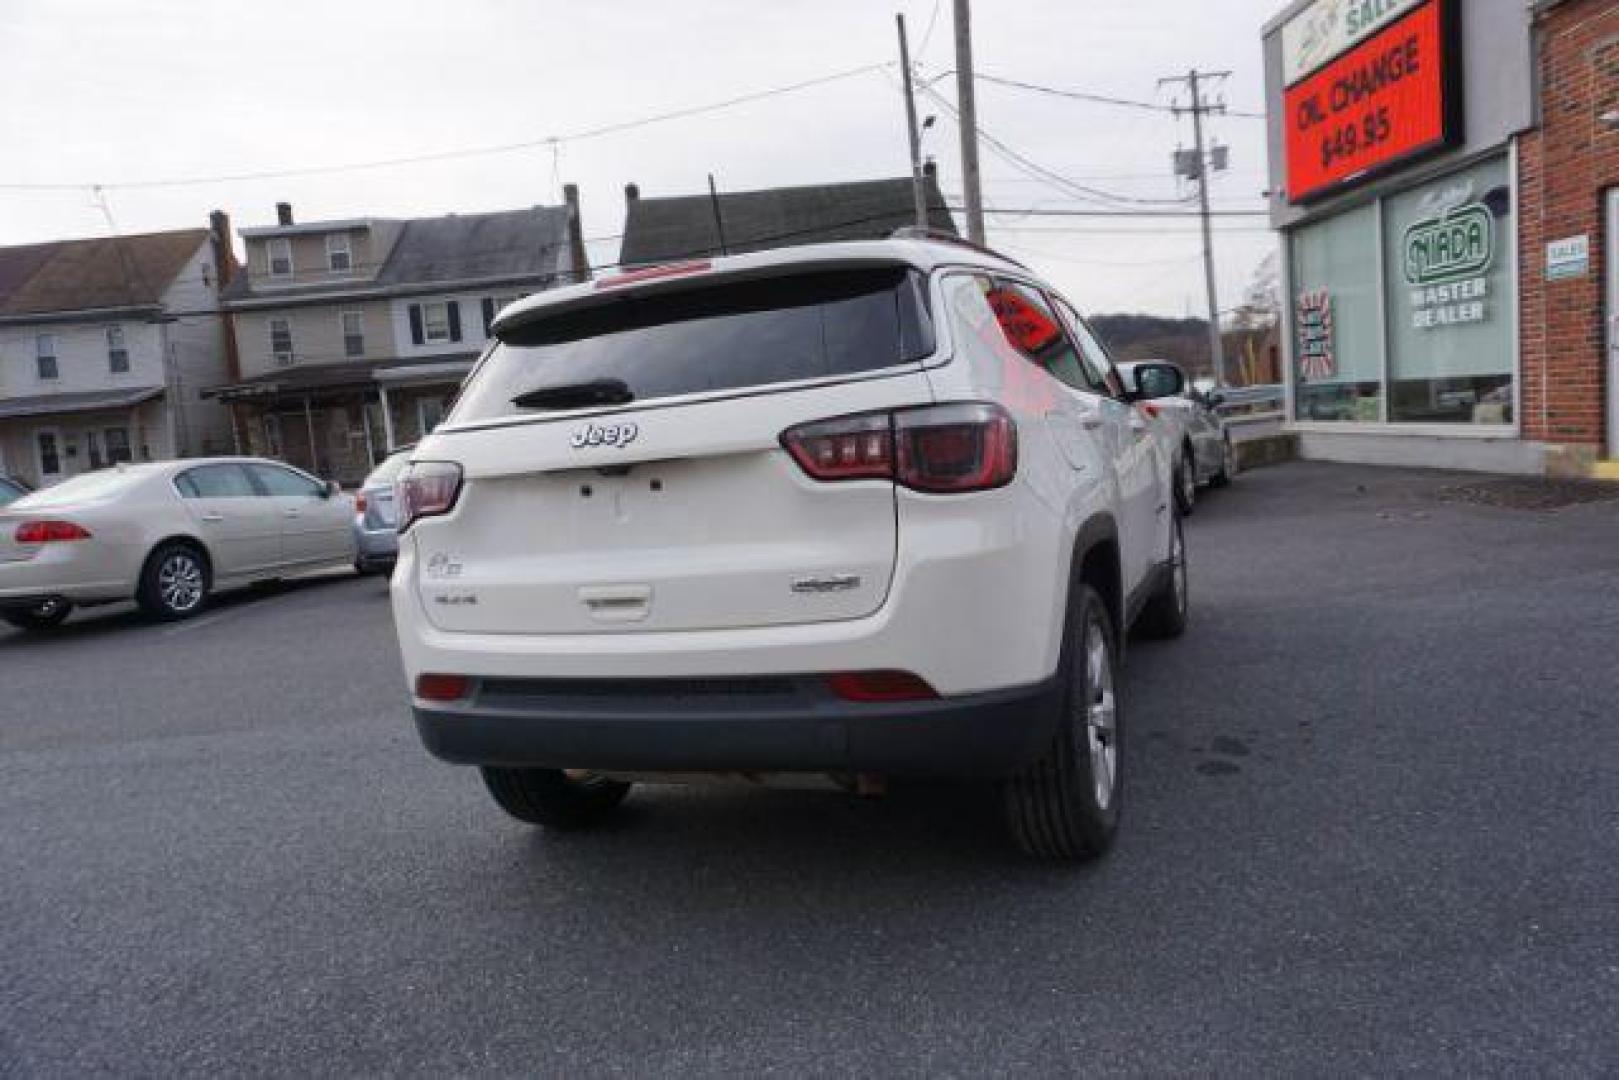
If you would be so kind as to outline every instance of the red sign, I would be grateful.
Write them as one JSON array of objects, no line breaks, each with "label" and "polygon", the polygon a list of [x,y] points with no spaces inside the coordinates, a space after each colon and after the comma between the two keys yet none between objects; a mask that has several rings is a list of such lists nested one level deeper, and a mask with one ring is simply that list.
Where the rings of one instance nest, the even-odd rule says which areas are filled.
[{"label": "red sign", "polygon": [[1451,141],[1451,86],[1446,74],[1447,2],[1430,1],[1285,91],[1287,190],[1289,201],[1298,202]]}]

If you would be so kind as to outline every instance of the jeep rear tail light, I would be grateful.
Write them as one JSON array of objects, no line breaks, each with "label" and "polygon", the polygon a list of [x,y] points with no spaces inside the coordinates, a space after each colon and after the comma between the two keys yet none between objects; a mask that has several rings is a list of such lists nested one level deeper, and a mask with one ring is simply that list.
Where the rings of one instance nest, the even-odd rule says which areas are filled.
[{"label": "jeep rear tail light", "polygon": [[987,490],[1003,486],[1014,478],[1017,464],[1017,445],[1015,425],[1010,415],[996,405],[971,403],[908,410],[894,414],[898,455],[897,479],[901,484],[922,492],[947,493]]},{"label": "jeep rear tail light", "polygon": [[827,685],[837,697],[847,701],[867,703],[912,701],[937,699],[938,694],[926,681],[911,672],[892,670],[832,673],[826,676]]},{"label": "jeep rear tail light", "polygon": [[15,529],[15,542],[19,544],[36,544],[88,540],[92,538],[90,532],[81,526],[71,522],[56,520],[25,521]]},{"label": "jeep rear tail light", "polygon": [[857,479],[893,479],[893,442],[891,417],[886,412],[853,416],[801,425],[782,433],[782,443],[804,471],[814,479],[826,481]]},{"label": "jeep rear tail light", "polygon": [[1011,482],[1017,470],[1016,423],[1004,409],[988,403],[956,403],[850,416],[796,426],[782,433],[781,443],[809,477],[823,481],[886,479],[924,493],[960,493],[993,489]]},{"label": "jeep rear tail light", "polygon": [[397,484],[396,501],[400,532],[404,531],[418,519],[448,513],[454,506],[460,491],[463,476],[461,467],[453,462],[413,462],[401,476]]}]

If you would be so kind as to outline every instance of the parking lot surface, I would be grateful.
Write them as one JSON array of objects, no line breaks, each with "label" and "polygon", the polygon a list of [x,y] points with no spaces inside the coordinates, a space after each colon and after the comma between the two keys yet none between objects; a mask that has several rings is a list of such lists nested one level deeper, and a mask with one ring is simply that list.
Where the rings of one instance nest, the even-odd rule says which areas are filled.
[{"label": "parking lot surface", "polygon": [[1504,508],[1475,477],[1303,464],[1255,472],[1203,500],[1188,527],[1195,618],[1182,641],[1133,645],[1128,662],[1126,820],[1112,856],[1080,871],[1030,864],[1007,849],[991,800],[968,790],[901,791],[884,800],[726,789],[638,789],[619,825],[587,836],[538,833],[503,818],[472,773],[431,761],[410,729],[383,581],[342,577],[227,599],[196,621],[157,627],[123,611],[79,614],[54,638],[0,632],[0,1074],[709,1073],[1262,1072],[1605,1072],[1619,1057],[1619,502]]}]

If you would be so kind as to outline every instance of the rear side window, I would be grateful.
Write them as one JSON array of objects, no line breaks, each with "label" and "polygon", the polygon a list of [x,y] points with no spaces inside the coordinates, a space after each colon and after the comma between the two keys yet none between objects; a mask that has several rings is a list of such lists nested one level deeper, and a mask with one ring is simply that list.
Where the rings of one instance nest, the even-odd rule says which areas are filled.
[{"label": "rear side window", "polygon": [[292,470],[274,466],[254,464],[247,466],[257,483],[267,495],[274,497],[292,496],[313,497],[320,495],[324,489],[320,483]]},{"label": "rear side window", "polygon": [[539,412],[517,406],[512,399],[539,390],[608,380],[622,383],[635,401],[856,374],[918,361],[933,351],[934,340],[921,275],[902,266],[803,274],[654,295],[629,294],[595,306],[511,327],[468,383],[449,421],[454,424]]},{"label": "rear side window", "polygon": [[229,498],[254,497],[256,493],[243,469],[238,465],[214,465],[200,467],[187,471],[176,478],[175,484],[181,495],[187,498]]}]

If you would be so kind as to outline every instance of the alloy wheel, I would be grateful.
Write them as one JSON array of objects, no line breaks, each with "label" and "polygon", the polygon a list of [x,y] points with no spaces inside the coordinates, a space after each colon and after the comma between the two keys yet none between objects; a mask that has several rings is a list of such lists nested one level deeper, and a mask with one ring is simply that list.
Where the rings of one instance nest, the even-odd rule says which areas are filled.
[{"label": "alloy wheel", "polygon": [[172,613],[183,614],[192,611],[201,603],[204,595],[204,577],[202,568],[194,556],[183,552],[175,552],[167,557],[161,565],[158,576],[158,592],[163,603]]},{"label": "alloy wheel", "polygon": [[1110,649],[1106,632],[1100,624],[1093,622],[1086,631],[1086,674],[1085,731],[1097,806],[1105,811],[1113,803],[1118,776],[1118,739],[1117,714]]}]

